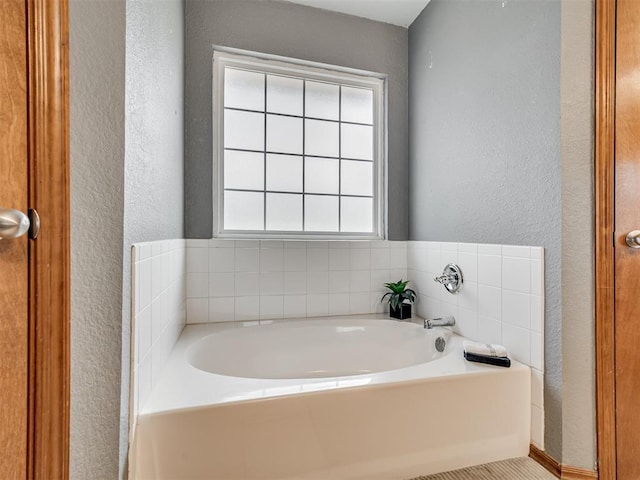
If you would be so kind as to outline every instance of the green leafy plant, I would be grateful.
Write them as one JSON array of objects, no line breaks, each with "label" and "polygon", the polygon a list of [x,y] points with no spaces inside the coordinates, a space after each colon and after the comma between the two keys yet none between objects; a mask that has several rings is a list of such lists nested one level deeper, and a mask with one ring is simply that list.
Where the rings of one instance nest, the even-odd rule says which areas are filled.
[{"label": "green leafy plant", "polygon": [[409,282],[401,280],[397,282],[384,283],[385,285],[390,291],[385,293],[381,299],[381,303],[385,298],[389,297],[388,301],[391,308],[395,310],[400,307],[407,299],[409,303],[414,303],[416,296],[415,291],[406,287]]}]

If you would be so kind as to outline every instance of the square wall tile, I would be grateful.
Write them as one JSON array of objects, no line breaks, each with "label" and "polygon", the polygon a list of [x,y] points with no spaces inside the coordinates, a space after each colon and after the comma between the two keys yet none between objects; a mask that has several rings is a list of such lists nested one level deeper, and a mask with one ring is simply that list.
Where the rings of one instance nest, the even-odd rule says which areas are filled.
[{"label": "square wall tile", "polygon": [[258,240],[236,240],[235,243],[235,247],[237,251],[237,249],[254,248],[259,248],[260,246],[260,241]]},{"label": "square wall tile", "polygon": [[426,270],[426,250],[418,248],[415,244],[415,242],[410,242],[407,248],[407,267],[411,269],[420,270]]},{"label": "square wall tile", "polygon": [[211,272],[235,272],[235,250],[226,248],[211,248],[209,254],[209,263],[210,261],[209,270]]},{"label": "square wall tile", "polygon": [[531,247],[526,246],[502,245],[502,256],[507,257],[514,257],[528,259],[531,257]]},{"label": "square wall tile", "polygon": [[478,254],[487,255],[493,255],[502,256],[502,246],[494,244],[478,244],[477,246]]},{"label": "square wall tile", "polygon": [[207,273],[209,270],[209,248],[188,248],[186,254],[186,264],[187,272],[192,273]]},{"label": "square wall tile", "polygon": [[151,284],[152,280],[151,260],[145,260],[140,262],[134,267],[139,274],[138,278],[140,283],[134,287],[134,288],[140,292],[138,296],[140,304],[137,310],[139,311],[145,308],[150,304],[152,297],[152,288]]},{"label": "square wall tile", "polygon": [[502,290],[498,288],[480,284],[478,288],[478,309],[479,315],[492,318],[498,320],[502,320]]},{"label": "square wall tile", "polygon": [[237,272],[235,275],[235,295],[241,294],[245,296],[258,295],[260,294],[260,274],[256,272]]},{"label": "square wall tile", "polygon": [[298,295],[307,293],[307,272],[284,272],[284,276],[283,293],[286,295]]},{"label": "square wall tile", "polygon": [[209,248],[211,243],[211,240],[203,239],[187,239],[186,242],[186,247],[189,248]]},{"label": "square wall tile", "polygon": [[306,248],[284,248],[284,271],[306,271],[306,267],[307,255]]},{"label": "square wall tile", "polygon": [[[442,271],[447,264],[452,263],[458,263],[458,255],[459,255],[457,250],[447,249],[442,248],[440,255],[440,261],[442,265],[439,270]],[[457,245],[455,244],[445,244],[448,245]]]},{"label": "square wall tile", "polygon": [[[382,294],[375,292],[370,292],[370,305],[369,312],[379,314],[388,313],[389,309],[388,303],[385,299],[384,302],[381,298]],[[417,314],[416,306],[414,303],[412,310],[413,315]]]},{"label": "square wall tile", "polygon": [[350,273],[350,292],[369,292],[370,288],[370,279],[371,275],[370,271],[366,270],[352,270]]},{"label": "square wall tile", "polygon": [[467,282],[465,281],[461,289],[457,294],[458,302],[458,306],[463,309],[470,311],[478,312],[478,284],[474,282]]},{"label": "square wall tile", "polygon": [[329,295],[325,293],[326,294],[311,294],[307,295],[307,317],[327,316],[329,308]]},{"label": "square wall tile", "polygon": [[440,250],[428,249],[426,252],[426,259],[425,270],[432,273],[437,274],[441,272],[446,264],[442,263],[440,254]]},{"label": "square wall tile", "polygon": [[310,294],[328,293],[329,289],[329,271],[319,271],[317,272],[307,272],[307,293]]},{"label": "square wall tile", "polygon": [[531,337],[531,361],[530,366],[540,371],[544,370],[543,358],[542,354],[543,350],[543,339],[541,334],[533,331],[530,333]]},{"label": "square wall tile", "polygon": [[527,258],[502,257],[502,284],[503,288],[527,294],[531,293],[531,260]]},{"label": "square wall tile", "polygon": [[[370,283],[370,287],[371,291],[380,292],[388,291],[384,284],[391,281],[390,274],[389,270],[371,270]],[[345,272],[347,273],[347,278],[349,278],[349,272]],[[410,284],[411,287],[415,286]]]},{"label": "square wall tile", "polygon": [[209,297],[231,297],[235,295],[235,273],[209,273]]},{"label": "square wall tile", "polygon": [[502,286],[502,257],[493,255],[478,254],[478,284],[501,288]]},{"label": "square wall tile", "polygon": [[472,253],[477,254],[478,250],[478,246],[477,244],[469,243],[459,243],[458,245],[458,249],[459,253]]},{"label": "square wall tile", "polygon": [[285,241],[284,241],[283,245],[285,249],[306,249],[307,247],[307,241],[289,240]]},{"label": "square wall tile", "polygon": [[284,267],[284,253],[283,249],[279,248],[260,248],[260,272],[279,272],[283,271]]},{"label": "square wall tile", "polygon": [[274,295],[270,296],[260,296],[260,319],[274,319],[283,317],[284,297],[280,295]]},{"label": "square wall tile", "polygon": [[241,321],[258,320],[259,318],[260,307],[259,296],[240,296],[235,298],[235,304],[234,308],[235,312],[235,321]]},{"label": "square wall tile", "polygon": [[209,277],[208,273],[190,273],[186,275],[186,288],[187,298],[205,298],[209,296]]},{"label": "square wall tile", "polygon": [[136,315],[135,320],[136,325],[135,326],[137,346],[137,359],[139,360],[145,357],[150,350],[152,344],[151,321],[151,308],[148,307]]},{"label": "square wall tile", "polygon": [[369,292],[365,292],[361,293],[350,293],[349,302],[349,314],[364,314],[369,312],[370,301],[370,297]]},{"label": "square wall tile", "polygon": [[421,295],[419,295],[417,307],[418,307],[418,314],[425,318],[437,318],[443,316],[442,309],[442,303],[439,299]]},{"label": "square wall tile", "polygon": [[243,248],[241,249],[236,249],[235,254],[235,272],[260,272],[260,250],[256,248]]},{"label": "square wall tile", "polygon": [[347,293],[336,293],[329,295],[329,315],[345,315],[349,314],[350,306],[350,295]]},{"label": "square wall tile", "polygon": [[508,323],[527,329],[530,329],[530,295],[511,291],[504,289],[502,292],[502,321]]},{"label": "square wall tile", "polygon": [[188,323],[207,323],[209,320],[209,298],[191,298],[187,300],[187,315]]},{"label": "square wall tile", "polygon": [[[395,268],[401,268],[406,269],[408,266],[408,252],[406,244],[403,242],[390,242],[393,243],[402,243],[403,245],[395,247],[393,245],[389,250],[389,263],[390,267]],[[372,256],[372,268],[378,268],[373,263],[373,256]],[[372,255],[373,255],[373,250],[372,251]]]},{"label": "square wall tile", "polygon": [[351,269],[351,250],[349,249],[342,248],[338,249],[329,249],[328,254],[328,269],[333,271],[340,270],[347,271]]},{"label": "square wall tile", "polygon": [[516,360],[527,365],[530,365],[531,357],[531,347],[530,330],[521,328],[507,323],[502,323],[502,343],[507,349],[512,359]]},{"label": "square wall tile", "polygon": [[306,295],[284,295],[283,312],[283,318],[302,318],[306,317],[307,313],[306,308]]},{"label": "square wall tile", "polygon": [[324,271],[328,271],[329,267],[329,252],[327,248],[321,248],[308,246],[307,251],[307,271],[310,272]]},{"label": "square wall tile", "polygon": [[530,329],[535,332],[542,333],[544,326],[544,302],[542,297],[533,295],[530,298],[531,305],[530,306]]},{"label": "square wall tile", "polygon": [[544,258],[544,248],[542,247],[531,247],[531,257],[532,259],[536,259],[543,260]]},{"label": "square wall tile", "polygon": [[161,293],[164,288],[165,282],[165,267],[163,259],[161,255],[153,257],[150,261],[151,261],[151,287],[152,299],[155,299]]},{"label": "square wall tile", "polygon": [[456,318],[456,330],[463,336],[467,338],[473,339],[478,338],[478,326],[479,324],[477,311],[466,310],[462,308],[458,308],[458,315]]},{"label": "square wall tile", "polygon": [[458,252],[458,265],[462,271],[464,282],[478,282],[478,258],[476,253],[466,252]]},{"label": "square wall tile", "polygon": [[[348,293],[350,290],[350,284],[351,272],[347,271],[329,271],[329,293]],[[370,274],[373,275],[373,272]]]},{"label": "square wall tile", "polygon": [[282,295],[284,291],[284,272],[260,272],[260,295]]},{"label": "square wall tile", "polygon": [[209,322],[220,322],[233,321],[235,318],[235,297],[221,297],[217,298],[209,298]]},{"label": "square wall tile", "polygon": [[478,326],[478,332],[477,341],[482,343],[497,344],[503,344],[502,335],[502,325],[500,321],[486,316],[479,315]]},{"label": "square wall tile", "polygon": [[542,372],[534,368],[531,371],[531,404],[543,409],[544,401],[544,389],[543,376]]},{"label": "square wall tile", "polygon": [[225,239],[214,238],[209,241],[209,246],[213,248],[234,248],[235,246],[235,241],[226,239]]},{"label": "square wall tile", "polygon": [[370,248],[352,248],[350,252],[350,270],[369,270],[371,267],[371,252]]},{"label": "square wall tile", "polygon": [[541,296],[543,293],[543,284],[544,284],[542,260],[533,259],[531,262],[530,276],[531,290],[531,294]]},{"label": "square wall tile", "polygon": [[[370,265],[372,270],[380,270],[378,269],[388,270],[390,263],[390,252],[391,252],[389,248],[375,248],[371,250],[371,258]],[[406,253],[404,258],[406,259]],[[394,250],[395,251],[401,251],[399,250]]]}]

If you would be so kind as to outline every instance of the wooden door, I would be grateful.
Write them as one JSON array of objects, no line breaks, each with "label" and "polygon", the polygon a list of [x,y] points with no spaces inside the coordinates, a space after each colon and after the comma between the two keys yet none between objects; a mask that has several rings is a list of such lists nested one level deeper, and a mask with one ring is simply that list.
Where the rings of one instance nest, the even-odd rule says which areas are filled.
[{"label": "wooden door", "polygon": [[[2,478],[21,479],[27,476],[28,365],[28,240],[26,235],[19,238],[0,240],[0,469]],[[28,207],[27,148],[28,135],[27,100],[27,82],[26,5],[24,0],[1,0],[0,5],[0,97],[0,209],[7,208],[16,209],[26,212]]]},{"label": "wooden door", "polygon": [[615,374],[617,466],[617,479],[622,480],[640,480],[640,277],[640,248],[631,248],[625,241],[628,233],[640,229],[640,0],[618,0],[616,22],[615,158],[615,360],[616,370]]},{"label": "wooden door", "polygon": [[68,111],[68,0],[0,0],[0,209],[15,209],[25,213],[31,208],[40,211],[42,223],[38,240],[28,240],[26,236],[0,239],[0,479],[68,479],[69,411],[69,335],[70,309]]}]

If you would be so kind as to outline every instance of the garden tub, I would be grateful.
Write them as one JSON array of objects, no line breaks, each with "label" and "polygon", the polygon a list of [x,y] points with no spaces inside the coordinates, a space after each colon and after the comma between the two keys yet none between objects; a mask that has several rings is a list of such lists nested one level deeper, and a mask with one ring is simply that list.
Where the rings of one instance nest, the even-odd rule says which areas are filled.
[{"label": "garden tub", "polygon": [[424,329],[420,324],[387,320],[375,315],[317,319],[187,326],[178,341],[150,397],[136,421],[130,458],[130,476],[136,479],[331,479],[354,478],[405,479],[528,454],[530,434],[530,368],[514,361],[510,369],[469,363],[462,358],[462,338],[446,328]]}]

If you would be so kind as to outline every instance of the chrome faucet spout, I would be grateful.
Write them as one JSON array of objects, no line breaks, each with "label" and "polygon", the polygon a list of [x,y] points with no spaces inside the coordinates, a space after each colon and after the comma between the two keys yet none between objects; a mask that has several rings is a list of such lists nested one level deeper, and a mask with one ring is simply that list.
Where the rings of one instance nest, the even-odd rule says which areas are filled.
[{"label": "chrome faucet spout", "polygon": [[455,326],[455,318],[452,316],[447,316],[442,318],[428,319],[424,319],[424,329],[431,329],[435,327],[450,327]]}]

